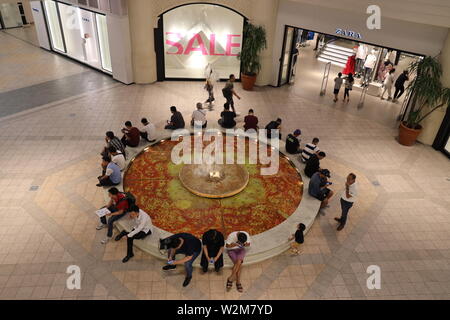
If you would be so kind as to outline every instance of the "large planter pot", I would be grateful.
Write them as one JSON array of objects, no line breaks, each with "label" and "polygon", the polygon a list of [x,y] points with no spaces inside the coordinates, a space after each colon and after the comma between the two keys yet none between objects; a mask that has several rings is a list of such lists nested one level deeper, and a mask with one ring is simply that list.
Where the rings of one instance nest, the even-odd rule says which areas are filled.
[{"label": "large planter pot", "polygon": [[247,75],[243,73],[241,73],[241,78],[242,86],[244,90],[249,90],[249,91],[253,90],[254,85],[256,81],[256,75]]},{"label": "large planter pot", "polygon": [[409,128],[406,126],[404,122],[401,122],[399,128],[399,140],[398,138],[399,143],[405,146],[410,146],[414,145],[416,141],[418,136],[421,132],[422,131],[422,127],[420,126],[416,129]]}]

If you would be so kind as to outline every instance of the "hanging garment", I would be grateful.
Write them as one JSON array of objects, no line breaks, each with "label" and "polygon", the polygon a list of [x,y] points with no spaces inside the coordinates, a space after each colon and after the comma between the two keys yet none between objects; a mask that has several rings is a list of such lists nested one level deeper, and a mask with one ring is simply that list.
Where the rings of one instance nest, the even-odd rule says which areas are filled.
[{"label": "hanging garment", "polygon": [[349,56],[345,67],[342,72],[343,74],[347,75],[351,73],[352,74],[356,73],[355,72],[355,70],[356,56],[354,55],[350,56]]},{"label": "hanging garment", "polygon": [[311,31],[308,32],[307,40],[313,40],[314,38],[315,33]]}]

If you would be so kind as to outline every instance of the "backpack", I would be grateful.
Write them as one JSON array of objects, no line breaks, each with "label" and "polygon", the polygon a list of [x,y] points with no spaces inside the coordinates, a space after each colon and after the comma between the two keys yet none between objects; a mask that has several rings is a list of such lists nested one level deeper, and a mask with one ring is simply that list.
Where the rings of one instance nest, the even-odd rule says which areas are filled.
[{"label": "backpack", "polygon": [[229,87],[224,87],[222,90],[223,95],[225,98],[229,98],[232,97],[232,92]]},{"label": "backpack", "polygon": [[136,204],[136,199],[134,195],[132,193],[128,192],[124,192],[122,193],[126,196],[120,201],[125,200],[129,201],[128,202],[128,206],[129,208],[134,205]]}]

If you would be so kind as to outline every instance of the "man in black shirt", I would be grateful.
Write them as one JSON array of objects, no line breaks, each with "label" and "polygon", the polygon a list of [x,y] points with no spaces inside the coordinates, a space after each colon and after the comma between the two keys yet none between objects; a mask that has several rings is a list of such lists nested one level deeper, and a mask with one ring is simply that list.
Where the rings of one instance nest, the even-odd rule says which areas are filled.
[{"label": "man in black shirt", "polygon": [[319,171],[320,169],[320,160],[327,156],[326,155],[325,152],[319,152],[318,154],[314,154],[307,160],[304,171],[307,177],[311,178],[313,174]]},{"label": "man in black shirt", "polygon": [[178,111],[177,110],[175,106],[172,106],[170,109],[172,113],[171,120],[169,121],[167,121],[167,126],[166,124],[165,129],[175,130],[177,129],[181,129],[185,127],[185,124],[184,119],[181,113]]},{"label": "man in black shirt", "polygon": [[289,134],[287,137],[286,142],[286,151],[291,154],[296,154],[301,153],[300,146],[300,139],[297,137],[301,135],[301,131],[300,129],[296,129],[293,134]]},{"label": "man in black shirt", "polygon": [[[276,121],[272,121],[268,124],[266,125],[265,130],[266,128],[267,138],[270,139],[271,139],[271,134],[272,134],[271,130],[277,130],[281,131],[281,126],[282,121],[279,117]],[[279,134],[279,138],[281,141],[282,135],[281,137],[281,132]]]},{"label": "man in black shirt", "polygon": [[236,124],[235,120],[233,119],[236,117],[236,113],[234,111],[230,111],[230,105],[227,103],[225,103],[224,106],[224,111],[221,112],[221,119],[218,120],[219,125],[223,127],[224,128],[234,128]]},{"label": "man in black shirt", "polygon": [[[202,244],[200,240],[194,236],[190,234],[186,233],[178,233],[180,234],[175,234],[169,237],[170,241],[168,245],[168,260],[167,265],[163,267],[163,270],[175,269],[178,264],[184,264],[186,272],[186,277],[183,283],[183,287],[186,287],[191,282],[193,269],[192,265],[195,260],[200,253],[202,248]],[[184,258],[179,260],[175,260],[176,254],[183,254],[186,256]]]}]

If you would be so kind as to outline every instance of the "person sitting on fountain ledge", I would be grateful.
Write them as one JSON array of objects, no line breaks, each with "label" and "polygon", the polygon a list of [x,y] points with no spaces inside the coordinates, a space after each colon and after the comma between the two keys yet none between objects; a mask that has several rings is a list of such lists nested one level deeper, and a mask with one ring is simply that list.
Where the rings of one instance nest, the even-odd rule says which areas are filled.
[{"label": "person sitting on fountain ledge", "polygon": [[110,211],[110,213],[100,218],[100,224],[96,227],[97,231],[107,227],[107,237],[100,242],[105,245],[113,236],[113,232],[114,222],[126,215],[130,206],[130,202],[124,193],[119,192],[117,188],[113,187],[108,190],[108,196],[110,197],[110,201],[108,203],[105,207]]},{"label": "person sitting on fountain ledge", "polygon": [[320,210],[328,206],[328,203],[332,196],[333,196],[334,192],[327,187],[333,184],[326,179],[330,177],[330,171],[326,169],[321,169],[321,170],[313,174],[310,180],[308,190],[309,195],[321,201]]},{"label": "person sitting on fountain ledge", "polygon": [[218,273],[223,266],[223,253],[225,244],[224,237],[222,233],[214,229],[211,229],[204,233],[202,237],[203,249],[201,259],[201,266],[204,273],[208,272],[208,267],[210,263],[214,265],[216,273],[217,271]]},{"label": "person sitting on fountain ledge", "polygon": [[320,160],[321,160],[326,157],[326,153],[321,151],[316,154],[311,155],[311,157],[306,161],[306,165],[305,166],[304,171],[307,177],[311,178],[313,174],[319,171],[320,171]]},{"label": "person sitting on fountain ledge", "polygon": [[114,186],[120,184],[122,178],[121,177],[121,169],[116,163],[112,162],[110,157],[108,156],[104,156],[103,155],[102,162],[103,175],[98,177],[98,179],[99,183],[95,186],[99,187],[108,186]]},{"label": "person sitting on fountain ledge", "polygon": [[[186,276],[182,286],[184,287],[188,286],[192,278],[193,267],[193,263],[200,253],[202,249],[202,244],[200,240],[191,234],[185,233],[179,233],[166,238],[169,242],[167,246],[168,250],[168,258],[167,265],[163,267],[163,270],[168,270],[175,269],[177,265],[184,264],[186,272]],[[184,258],[179,260],[175,260],[175,256],[178,254],[183,254],[186,256]]]},{"label": "person sitting on fountain ledge", "polygon": [[186,128],[185,127],[185,122],[181,112],[177,111],[177,109],[175,106],[171,106],[170,109],[170,110],[172,114],[170,121],[167,121],[167,126],[166,124],[165,129],[173,130]]},{"label": "person sitting on fountain ledge", "polygon": [[112,131],[108,131],[107,133],[106,131],[106,138],[105,136],[106,145],[103,150],[101,154],[102,156],[106,156],[110,153],[108,153],[108,148],[112,146],[114,147],[123,154],[126,159],[125,148],[125,146],[124,146],[119,138],[115,136],[113,132]]},{"label": "person sitting on fountain ledge", "polygon": [[131,121],[127,121],[125,122],[125,126],[126,127],[121,130],[124,135],[121,140],[124,145],[131,147],[136,147],[139,145],[140,141],[140,130],[135,127],[133,127]]},{"label": "person sitting on fountain ledge", "polygon": [[123,258],[122,262],[125,263],[134,256],[133,251],[133,242],[136,238],[140,240],[152,234],[151,227],[152,229],[152,225],[150,216],[136,205],[131,205],[129,213],[130,219],[133,219],[134,225],[132,231],[128,232],[124,230],[115,237],[115,241],[119,241],[123,236],[127,236],[127,255]]},{"label": "person sitting on fountain ledge", "polygon": [[254,117],[254,111],[253,109],[249,109],[248,114],[244,119],[244,130],[247,131],[251,129],[255,130],[256,132],[258,129],[258,119],[255,115]]},{"label": "person sitting on fountain ledge", "polygon": [[278,118],[276,121],[272,121],[268,124],[266,125],[265,129],[267,130],[266,134],[268,139],[271,139],[272,130],[279,130],[279,139],[281,140],[282,137],[281,132],[281,127],[282,119]]},{"label": "person sitting on fountain ledge", "polygon": [[245,248],[250,246],[251,242],[250,236],[247,232],[243,231],[237,231],[229,234],[226,243],[227,252],[234,265],[233,264],[232,272],[230,276],[227,280],[226,287],[229,291],[232,287],[234,279],[236,282],[236,287],[239,292],[243,292],[242,285],[240,281],[240,276],[242,264],[244,260],[246,252]]},{"label": "person sitting on fountain ledge", "polygon": [[198,102],[196,105],[196,107],[197,109],[193,111],[191,122],[191,126],[194,126],[195,123],[196,127],[198,126],[201,126],[201,128],[206,128],[207,124],[206,116],[206,112],[204,110],[203,112],[203,107],[202,103]]},{"label": "person sitting on fountain ledge", "polygon": [[149,122],[147,118],[142,118],[141,120],[142,126],[143,124],[142,131],[141,130],[140,133],[141,138],[142,138],[147,141],[147,142],[152,143],[156,141],[155,136],[155,127],[153,123]]},{"label": "person sitting on fountain ledge", "polygon": [[286,139],[286,151],[290,154],[297,154],[302,152],[302,150],[300,148],[300,139],[298,138],[301,134],[301,130],[300,129],[296,129],[293,133],[294,134],[289,134]]},{"label": "person sitting on fountain ledge", "polygon": [[227,103],[225,103],[224,106],[224,111],[222,111],[220,115],[221,117],[222,118],[218,120],[219,125],[224,128],[234,128],[236,124],[235,120],[233,119],[236,117],[236,113],[234,111],[230,111],[230,105]]}]

